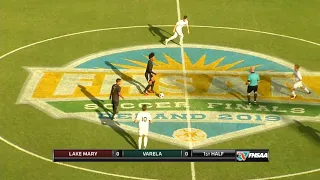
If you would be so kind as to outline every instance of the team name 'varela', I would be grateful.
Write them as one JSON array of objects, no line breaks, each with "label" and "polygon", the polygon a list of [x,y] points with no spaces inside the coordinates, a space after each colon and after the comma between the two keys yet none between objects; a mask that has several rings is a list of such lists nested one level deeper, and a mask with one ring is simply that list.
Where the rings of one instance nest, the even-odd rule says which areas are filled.
[{"label": "team name 'varela'", "polygon": [[148,156],[151,157],[149,156],[154,157],[162,156],[162,153],[160,152],[143,152],[143,156]]}]

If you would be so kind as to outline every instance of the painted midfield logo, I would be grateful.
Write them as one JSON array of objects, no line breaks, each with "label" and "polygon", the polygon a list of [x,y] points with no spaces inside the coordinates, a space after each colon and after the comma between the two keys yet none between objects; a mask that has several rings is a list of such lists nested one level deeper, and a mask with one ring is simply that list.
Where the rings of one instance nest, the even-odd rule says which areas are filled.
[{"label": "painted midfield logo", "polygon": [[[286,119],[301,117],[312,120],[319,116],[320,90],[319,73],[302,71],[303,81],[313,93],[309,95],[297,92],[298,97],[294,101],[290,100],[290,90],[293,82],[292,73],[292,65],[280,59],[260,54],[242,50],[214,46],[194,45],[186,44],[184,49],[185,53],[183,57],[185,61],[186,75],[182,72],[181,55],[180,48],[173,45],[165,48],[159,45],[141,46],[109,51],[98,53],[76,60],[62,68],[25,67],[30,73],[17,103],[30,104],[56,118],[77,118],[105,124],[111,123],[109,117],[112,106],[108,99],[111,86],[119,76],[123,80],[122,89],[125,100],[120,101],[119,114],[116,119],[124,130],[137,132],[137,125],[132,122],[136,113],[140,111],[143,104],[147,104],[148,110],[152,115],[154,122],[150,127],[150,136],[165,141],[188,147],[191,139],[194,148],[216,142],[281,126],[287,123]],[[147,56],[150,52],[154,52],[156,56],[154,69],[157,73],[155,91],[165,93],[165,98],[161,99],[156,96],[143,97],[141,93],[146,83],[144,75],[147,60]],[[245,104],[246,88],[245,84],[250,66],[255,66],[261,77],[261,81],[259,85],[258,104],[250,106]],[[187,85],[183,85],[186,77]],[[185,97],[189,99],[187,104]],[[187,91],[186,95],[184,87]]]}]

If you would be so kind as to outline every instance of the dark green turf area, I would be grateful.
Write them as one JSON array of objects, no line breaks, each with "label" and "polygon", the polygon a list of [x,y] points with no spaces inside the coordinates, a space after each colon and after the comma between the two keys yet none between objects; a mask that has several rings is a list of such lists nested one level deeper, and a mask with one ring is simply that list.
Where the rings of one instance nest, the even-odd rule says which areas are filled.
[{"label": "dark green turf area", "polygon": [[[117,132],[101,125],[75,119],[55,119],[29,105],[19,105],[15,104],[28,74],[23,66],[46,67],[60,67],[77,58],[93,53],[110,49],[148,44],[159,44],[159,36],[153,36],[147,28],[128,29],[96,32],[73,36],[44,43],[19,51],[0,60],[0,95],[1,99],[0,110],[0,136],[25,149],[50,159],[53,148],[94,148],[121,149],[132,148]],[[118,1],[114,0],[98,0],[94,1],[80,0],[61,0],[51,1],[29,0],[22,1],[14,0],[3,0],[0,7],[0,56],[19,47],[41,40],[65,34],[87,30],[112,27],[155,24],[174,24],[177,19],[176,1],[171,0],[133,0]],[[297,0],[269,1],[258,0],[254,1],[242,0],[205,0],[199,1],[181,0],[181,13],[189,15],[190,24],[197,25],[225,26],[252,29],[271,32],[293,36],[316,42],[320,42],[319,32],[320,2],[315,0],[303,2]],[[295,124],[266,132],[228,141],[223,143],[208,146],[203,148],[270,148],[272,162],[259,164],[249,163],[195,163],[197,179],[243,179],[273,176],[299,172],[319,168],[320,146],[319,133],[320,123],[302,122],[303,126]],[[231,30],[196,28],[191,28],[191,35],[185,35],[185,43],[210,44],[245,49],[281,58],[294,63],[298,63],[310,70],[319,71],[320,47],[305,42],[262,34]],[[24,153],[0,141],[0,179],[103,179],[123,179],[110,176],[96,174],[73,169],[39,159]],[[69,163],[74,165],[100,171],[131,176],[162,179],[191,179],[190,163]],[[149,139],[148,147],[154,149],[179,149],[179,147]],[[315,179],[319,176],[319,172],[287,179]],[[167,32],[167,37],[172,33],[172,27],[161,28]],[[131,134],[136,141],[138,136]],[[316,108],[313,113],[317,112]]]}]

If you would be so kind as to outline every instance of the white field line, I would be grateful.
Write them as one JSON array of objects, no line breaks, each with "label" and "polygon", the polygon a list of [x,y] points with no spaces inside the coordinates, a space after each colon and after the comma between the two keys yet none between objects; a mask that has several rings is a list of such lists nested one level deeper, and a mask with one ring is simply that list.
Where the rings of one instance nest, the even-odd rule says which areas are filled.
[{"label": "white field line", "polygon": [[[181,51],[182,65],[184,81],[184,91],[186,104],[189,106],[186,106],[187,120],[188,128],[188,130],[191,134],[191,124],[189,114],[190,116],[189,104],[189,100],[187,88],[187,73],[185,64],[184,53],[184,47],[182,42],[181,45]],[[191,167],[191,172],[192,180],[196,180],[195,169],[194,161],[193,163],[192,161],[190,165]],[[181,17],[180,6],[180,1],[178,0],[176,0],[177,8],[178,21],[179,21]],[[192,138],[190,134],[189,139],[189,149],[193,149],[192,141],[191,137]]]},{"label": "white field line", "polygon": [[52,163],[67,167],[80,170],[97,174],[105,175],[110,176],[116,177],[129,179],[146,180],[157,180],[155,179],[143,178],[131,176],[127,176],[123,175],[109,173],[95,170],[85,168],[72,165],[58,162],[53,162],[53,161],[49,159],[34,153],[24,149],[12,143],[5,139],[1,136],[0,137],[0,141],[1,141],[10,146],[14,148],[27,154],[42,160]]}]

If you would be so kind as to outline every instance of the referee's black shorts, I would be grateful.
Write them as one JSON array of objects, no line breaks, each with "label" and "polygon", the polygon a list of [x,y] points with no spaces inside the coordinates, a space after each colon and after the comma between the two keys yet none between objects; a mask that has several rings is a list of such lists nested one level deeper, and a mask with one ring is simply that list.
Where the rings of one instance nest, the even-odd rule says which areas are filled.
[{"label": "referee's black shorts", "polygon": [[151,81],[152,77],[152,74],[147,72],[145,72],[145,77],[148,82]]},{"label": "referee's black shorts", "polygon": [[247,93],[251,93],[253,91],[256,93],[258,89],[258,86],[248,86],[247,91]]}]

